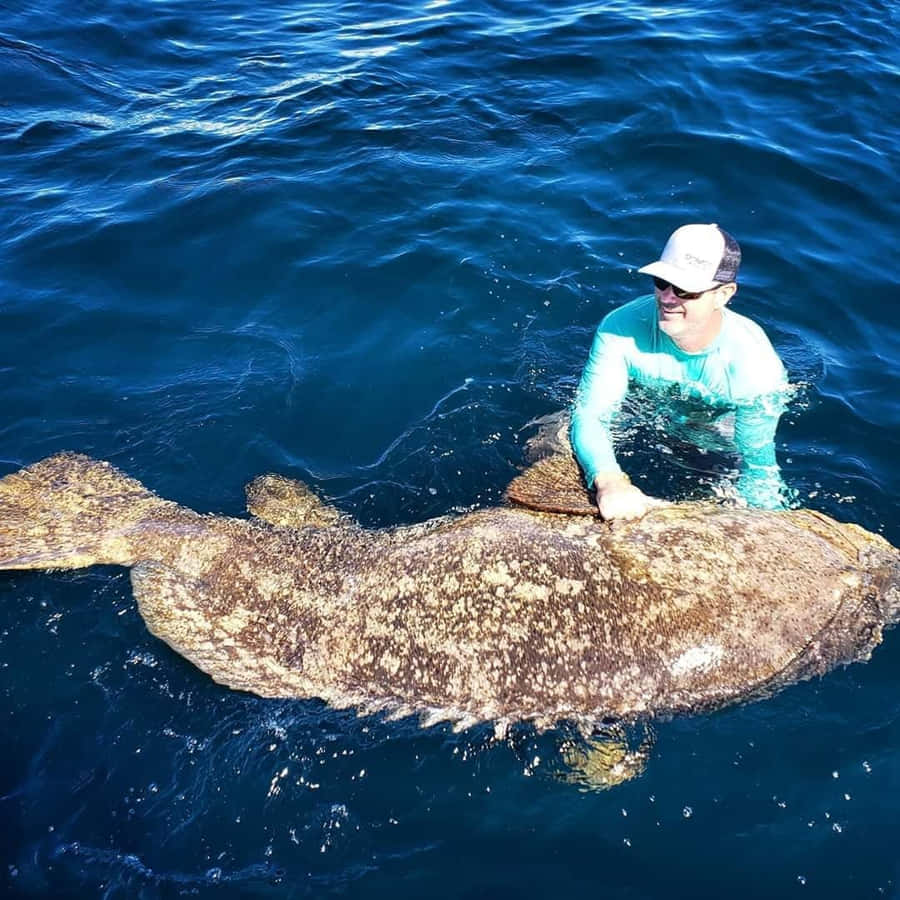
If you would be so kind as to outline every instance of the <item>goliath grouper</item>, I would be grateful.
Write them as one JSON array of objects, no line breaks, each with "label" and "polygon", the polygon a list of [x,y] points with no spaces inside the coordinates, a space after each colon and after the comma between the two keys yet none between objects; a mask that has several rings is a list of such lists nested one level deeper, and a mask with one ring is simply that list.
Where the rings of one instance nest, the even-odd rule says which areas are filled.
[{"label": "goliath grouper", "polygon": [[102,563],[129,567],[138,608],[150,631],[221,684],[267,697],[320,698],[337,707],[420,715],[425,724],[447,719],[462,727],[489,719],[501,725],[524,719],[546,728],[563,719],[588,728],[606,718],[629,719],[711,709],[772,694],[786,685],[870,656],[885,627],[900,618],[900,553],[881,537],[811,510],[768,511],[679,502],[614,527],[597,520],[571,456],[544,458],[511,483],[505,505],[391,530],[365,530],[325,505],[300,483],[265,475],[247,487],[251,520],[201,514],[161,498],[107,463],[64,452],[0,479],[0,569],[73,569]]}]

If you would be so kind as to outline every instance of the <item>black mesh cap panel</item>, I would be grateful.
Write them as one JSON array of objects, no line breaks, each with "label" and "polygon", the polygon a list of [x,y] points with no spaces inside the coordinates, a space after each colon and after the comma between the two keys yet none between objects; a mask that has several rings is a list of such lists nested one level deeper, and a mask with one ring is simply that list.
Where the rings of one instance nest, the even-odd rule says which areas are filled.
[{"label": "black mesh cap panel", "polygon": [[741,251],[737,242],[730,234],[719,228],[721,234],[724,240],[724,249],[721,261],[713,279],[721,284],[735,281],[741,260]]}]

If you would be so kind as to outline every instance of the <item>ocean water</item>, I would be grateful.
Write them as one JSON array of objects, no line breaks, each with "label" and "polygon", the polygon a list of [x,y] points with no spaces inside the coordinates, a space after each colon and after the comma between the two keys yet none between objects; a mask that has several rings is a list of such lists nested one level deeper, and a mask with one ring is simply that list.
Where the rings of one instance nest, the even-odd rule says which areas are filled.
[{"label": "ocean water", "polygon": [[[782,471],[803,504],[876,531],[899,545],[900,333],[893,281],[900,219],[899,7],[884,0],[815,0],[802,6],[738,3],[289,2],[0,2],[0,475],[65,448],[108,459],[161,494],[202,511],[242,515],[244,483],[265,470],[304,479],[367,526],[386,526],[495,503],[520,464],[531,421],[569,404],[596,324],[606,311],[648,289],[637,268],[655,257],[672,228],[687,221],[717,221],[739,238],[745,255],[735,309],[763,324],[786,363],[797,391],[777,435]],[[488,726],[461,733],[339,713],[316,701],[272,702],[222,689],[146,632],[122,569],[0,575],[0,894],[19,897],[569,897],[900,897],[900,636],[891,632],[870,661],[791,688],[767,702],[653,724],[654,745],[643,774],[606,792],[558,776],[559,736],[518,729],[499,741]],[[622,436],[629,471],[648,490],[677,499],[712,489],[703,464],[646,422]]]}]

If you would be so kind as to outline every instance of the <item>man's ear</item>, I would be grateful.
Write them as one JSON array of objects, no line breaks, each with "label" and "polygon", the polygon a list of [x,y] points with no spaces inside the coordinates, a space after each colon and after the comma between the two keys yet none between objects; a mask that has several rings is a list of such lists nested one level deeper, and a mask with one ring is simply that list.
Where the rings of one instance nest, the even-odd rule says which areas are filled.
[{"label": "man's ear", "polygon": [[732,298],[739,288],[736,282],[731,282],[722,286],[718,291],[717,304],[718,308],[723,308]]}]

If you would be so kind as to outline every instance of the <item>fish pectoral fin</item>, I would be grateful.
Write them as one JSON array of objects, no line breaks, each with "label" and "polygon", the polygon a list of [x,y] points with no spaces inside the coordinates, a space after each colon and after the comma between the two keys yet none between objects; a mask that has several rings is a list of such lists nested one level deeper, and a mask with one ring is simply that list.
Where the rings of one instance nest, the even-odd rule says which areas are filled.
[{"label": "fish pectoral fin", "polygon": [[567,739],[559,749],[565,768],[557,772],[557,777],[564,782],[575,784],[585,791],[606,791],[638,777],[645,771],[655,743],[655,733],[649,724],[644,724],[639,730],[644,733],[633,736],[623,725],[608,726],[587,738],[579,740]]},{"label": "fish pectoral fin", "polygon": [[555,454],[538,461],[512,480],[505,492],[505,499],[512,503],[541,511],[579,515],[598,515],[598,509],[584,483],[579,466],[573,455],[569,452]]},{"label": "fish pectoral fin", "polygon": [[272,525],[295,528],[313,527],[329,527],[339,524],[342,518],[340,512],[317,497],[308,486],[299,481],[273,474],[268,474],[257,477],[245,487],[248,511],[254,516]]}]

